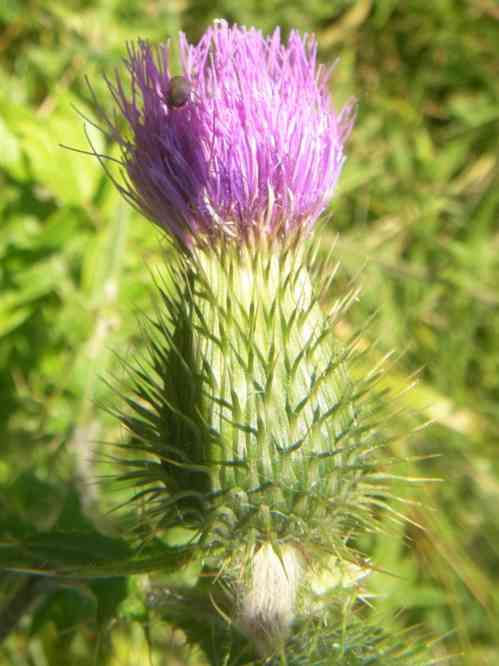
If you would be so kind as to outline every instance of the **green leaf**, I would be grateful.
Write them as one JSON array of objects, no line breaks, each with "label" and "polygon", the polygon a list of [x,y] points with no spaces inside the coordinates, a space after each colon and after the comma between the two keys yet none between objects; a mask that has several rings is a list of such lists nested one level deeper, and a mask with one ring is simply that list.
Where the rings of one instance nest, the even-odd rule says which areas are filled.
[{"label": "green leaf", "polygon": [[51,531],[22,538],[4,537],[0,543],[0,569],[22,573],[30,573],[53,577],[88,578],[117,577],[160,570],[165,571],[173,571],[189,562],[192,556],[193,546],[170,547],[158,540],[149,545],[132,549],[125,540],[105,536],[94,531],[80,532],[67,532]]},{"label": "green leaf", "polygon": [[90,582],[89,585],[97,600],[97,622],[101,627],[105,627],[109,621],[116,617],[120,606],[129,596],[129,585],[126,578],[121,577],[119,578],[112,578],[95,580]]},{"label": "green leaf", "polygon": [[[72,106],[82,107],[81,101],[66,93],[57,98],[56,108],[46,117],[34,116],[21,118],[16,127],[22,137],[23,150],[28,158],[33,176],[41,185],[46,187],[53,196],[68,204],[88,204],[95,192],[97,184],[102,177],[102,171],[96,159],[91,156],[75,154],[60,144],[84,150],[88,150],[81,120],[76,113],[71,113]],[[100,153],[103,149],[103,138],[98,132],[91,130],[94,147]]]},{"label": "green leaf", "polygon": [[42,603],[36,607],[31,623],[30,631],[32,635],[38,632],[46,623],[54,623],[58,632],[74,631],[81,624],[94,619],[97,613],[97,601],[91,593],[82,586],[78,588],[74,587],[61,589],[57,589],[51,594],[46,595]]},{"label": "green leaf", "polygon": [[21,167],[21,160],[22,154],[18,139],[5,122],[0,115],[0,144],[1,148],[0,153],[0,166],[13,175],[18,174]]}]

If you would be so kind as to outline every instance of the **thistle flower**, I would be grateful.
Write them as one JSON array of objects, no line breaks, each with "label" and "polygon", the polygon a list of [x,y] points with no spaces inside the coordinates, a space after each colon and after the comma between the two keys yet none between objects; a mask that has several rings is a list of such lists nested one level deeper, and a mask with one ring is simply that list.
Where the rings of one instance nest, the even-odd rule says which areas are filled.
[{"label": "thistle flower", "polygon": [[352,125],[352,104],[336,114],[328,93],[329,70],[316,65],[316,41],[293,32],[283,46],[278,29],[268,39],[259,32],[217,21],[194,47],[180,36],[182,77],[170,75],[168,45],[155,49],[143,42],[128,48],[129,91],[119,73],[109,87],[129,130],[126,137],[118,128],[123,118],[105,119],[110,133],[120,143],[126,182],[119,187],[126,198],[191,252],[178,252],[167,266],[168,280],[161,292],[159,317],[150,340],[150,366],[136,370],[135,399],[129,391],[125,399],[132,411],[121,416],[132,437],[125,447],[142,454],[126,461],[122,479],[138,485],[136,497],[144,510],[138,528],[140,536],[180,526],[193,531],[192,549],[200,551],[203,564],[233,594],[232,621],[250,638],[260,656],[269,656],[284,648],[295,615],[324,605],[299,597],[314,588],[313,578],[334,560],[357,561],[350,551],[349,537],[360,527],[373,528],[372,507],[383,505],[371,457],[378,443],[369,396],[374,374],[353,382],[350,373],[356,345],[338,342],[333,327],[356,296],[355,291],[336,301],[328,314],[320,306],[331,285],[331,271],[317,271],[315,249],[303,239],[329,201],[344,160],[344,142]]},{"label": "thistle flower", "polygon": [[[317,64],[317,44],[314,37],[292,31],[286,44],[282,43],[278,27],[269,38],[254,28],[249,29],[218,20],[205,33],[197,45],[190,45],[184,34],[180,35],[181,77],[171,75],[169,43],[155,48],[143,41],[128,47],[127,80],[118,73],[108,85],[120,113],[112,119],[101,111],[109,133],[121,146],[125,183],[117,185],[125,198],[159,226],[167,230],[185,246],[200,244],[215,237],[243,239],[253,235],[283,235],[294,229],[311,227],[330,200],[344,160],[344,142],[350,131],[353,119],[352,104],[347,105],[339,114],[335,111],[328,90],[331,70]],[[129,132],[121,131],[124,118]]]}]

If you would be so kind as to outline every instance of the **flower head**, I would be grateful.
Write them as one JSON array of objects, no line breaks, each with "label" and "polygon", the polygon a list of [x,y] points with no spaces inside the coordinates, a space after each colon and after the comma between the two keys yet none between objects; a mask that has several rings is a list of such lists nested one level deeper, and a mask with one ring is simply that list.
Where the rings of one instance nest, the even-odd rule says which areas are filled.
[{"label": "flower head", "polygon": [[219,20],[208,29],[197,45],[189,44],[184,34],[180,33],[180,55],[182,78],[170,74],[169,44],[155,48],[143,41],[129,47],[126,62],[128,84],[120,74],[108,86],[129,128],[124,135],[120,129],[123,120],[105,118],[110,133],[120,144],[127,183],[119,187],[125,197],[154,222],[166,229],[187,246],[218,236],[243,239],[252,234],[276,235],[312,225],[328,203],[344,161],[343,145],[352,125],[352,104],[336,113],[328,91],[330,72],[316,62],[317,45],[314,38],[292,31],[286,44],[282,44],[279,29],[267,37],[254,28],[248,29]]}]

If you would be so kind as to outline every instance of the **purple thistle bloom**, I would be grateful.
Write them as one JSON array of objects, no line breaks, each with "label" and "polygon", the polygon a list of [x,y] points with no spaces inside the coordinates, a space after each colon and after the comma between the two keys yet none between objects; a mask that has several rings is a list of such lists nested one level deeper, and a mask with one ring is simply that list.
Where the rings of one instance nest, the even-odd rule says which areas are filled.
[{"label": "purple thistle bloom", "polygon": [[121,146],[126,183],[118,186],[123,195],[144,214],[187,246],[219,236],[243,239],[253,235],[285,234],[297,228],[310,227],[324,209],[331,197],[344,160],[344,143],[353,123],[352,104],[348,105],[338,115],[333,106],[327,89],[331,71],[316,63],[317,45],[315,38],[292,31],[286,45],[282,44],[278,28],[267,38],[254,28],[248,29],[219,20],[207,30],[197,45],[190,45],[184,34],[180,33],[180,54],[184,80],[170,75],[168,44],[154,48],[142,41],[128,47],[128,57],[125,61],[130,85],[126,88],[119,74],[108,85],[129,130],[126,135],[121,132],[122,118],[113,119],[103,114],[109,133]]}]

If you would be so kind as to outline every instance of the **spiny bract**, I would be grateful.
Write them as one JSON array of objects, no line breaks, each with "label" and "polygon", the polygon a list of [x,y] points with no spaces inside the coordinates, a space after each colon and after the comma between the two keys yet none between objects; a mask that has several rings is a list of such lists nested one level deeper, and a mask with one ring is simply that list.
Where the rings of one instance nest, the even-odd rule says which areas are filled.
[{"label": "spiny bract", "polygon": [[[136,526],[143,537],[176,527],[189,528],[207,567],[220,572],[234,591],[240,624],[261,645],[273,644],[273,635],[285,636],[306,572],[332,560],[331,555],[354,560],[348,542],[359,528],[373,530],[372,508],[380,503],[381,490],[376,481],[374,452],[380,444],[373,420],[376,410],[371,395],[371,377],[352,383],[349,372],[356,356],[355,340],[341,344],[335,336],[335,325],[357,294],[353,291],[335,303],[327,314],[318,305],[329,289],[335,271],[315,270],[313,245],[297,235],[286,241],[257,242],[237,248],[231,242],[190,256],[178,255],[161,287],[159,318],[149,336],[150,366],[136,369],[135,397],[127,396],[131,411],[121,416],[132,437],[126,447],[151,454],[149,459],[127,459],[123,480],[132,480],[143,488],[137,495],[144,510]],[[293,587],[291,608],[274,608],[268,595],[263,599],[257,587],[284,579]],[[272,572],[277,561],[296,562],[295,574]],[[268,568],[255,566],[264,553]],[[285,598],[282,588],[274,598]]]}]

